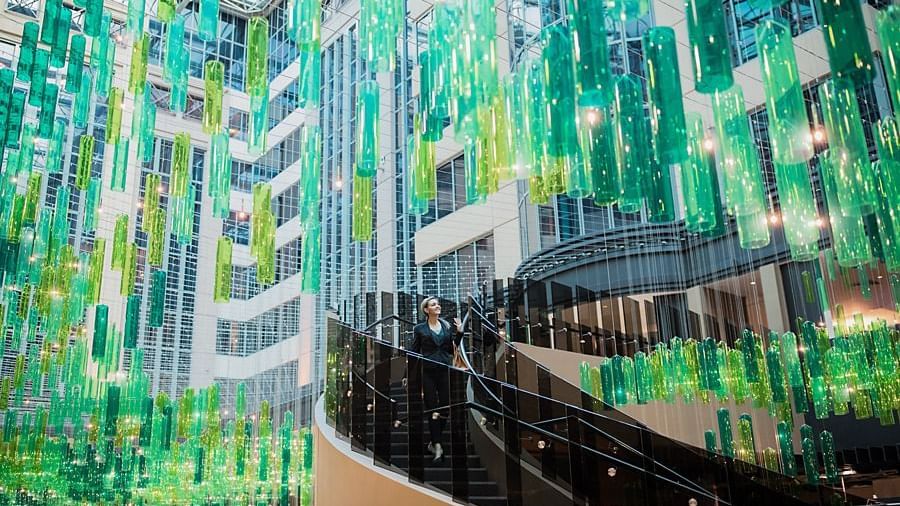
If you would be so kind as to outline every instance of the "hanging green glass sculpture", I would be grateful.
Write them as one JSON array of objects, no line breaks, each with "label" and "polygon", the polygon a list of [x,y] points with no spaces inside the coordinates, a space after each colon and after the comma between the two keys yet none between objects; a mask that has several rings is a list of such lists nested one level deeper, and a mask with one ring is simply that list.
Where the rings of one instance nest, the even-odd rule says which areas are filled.
[{"label": "hanging green glass sculpture", "polygon": [[645,54],[644,67],[647,83],[650,112],[650,126],[656,154],[660,162],[664,164],[680,163],[687,155],[687,137],[680,76],[676,51],[675,31],[669,27],[654,27],[644,33],[642,40]]},{"label": "hanging green glass sculpture", "polygon": [[372,80],[366,80],[358,84],[357,119],[356,164],[355,173],[362,177],[373,177],[378,167],[379,161],[379,114],[380,90],[376,81]]}]

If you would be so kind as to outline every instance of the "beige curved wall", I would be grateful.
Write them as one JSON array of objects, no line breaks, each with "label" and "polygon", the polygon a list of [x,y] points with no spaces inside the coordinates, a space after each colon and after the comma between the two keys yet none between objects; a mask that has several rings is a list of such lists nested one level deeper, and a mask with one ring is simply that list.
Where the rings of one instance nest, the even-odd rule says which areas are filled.
[{"label": "beige curved wall", "polygon": [[[707,405],[698,400],[694,403],[686,404],[679,399],[673,403],[655,402],[645,405],[631,405],[618,408],[624,413],[642,422],[660,434],[700,448],[705,448],[704,435],[705,430],[712,429],[718,434],[716,412],[720,407],[727,407],[731,414],[733,427],[736,435],[737,417],[743,413],[749,413],[752,417],[756,450],[761,453],[766,447],[777,448],[776,429],[777,421],[768,414],[767,410],[754,408],[748,403],[737,405],[733,402],[720,403],[713,398]],[[580,385],[579,366],[584,360],[596,366],[599,361],[598,357],[528,345],[523,343],[516,343],[517,349],[541,364],[555,374],[575,385]],[[525,370],[520,364],[518,372],[520,383],[528,380],[529,376],[535,376],[534,372]],[[794,413],[796,428],[802,424],[803,415]],[[795,430],[794,441],[795,447],[799,447],[799,434]]]}]

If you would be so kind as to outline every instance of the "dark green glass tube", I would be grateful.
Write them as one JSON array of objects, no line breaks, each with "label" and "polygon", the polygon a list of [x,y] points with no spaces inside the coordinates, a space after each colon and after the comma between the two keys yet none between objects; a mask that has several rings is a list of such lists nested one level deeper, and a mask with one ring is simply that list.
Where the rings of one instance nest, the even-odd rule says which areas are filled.
[{"label": "dark green glass tube", "polygon": [[900,108],[900,5],[890,5],[876,14],[876,26],[882,54],[882,61],[885,67],[885,75],[890,95],[895,108]]},{"label": "dark green glass tube", "polygon": [[580,108],[581,118],[579,124],[581,141],[582,155],[587,171],[591,177],[594,203],[602,206],[614,204],[618,199],[620,190],[619,175],[615,157],[615,142],[614,121],[611,114],[606,109],[590,108]]},{"label": "dark green glass tube", "polygon": [[84,34],[76,34],[72,36],[69,53],[69,59],[67,68],[65,90],[67,93],[74,94],[79,92],[81,88],[84,60],[86,45],[86,40]]},{"label": "dark green glass tube", "polygon": [[44,8],[41,26],[40,42],[49,45],[53,44],[55,37],[55,31],[58,26],[57,21],[60,12],[63,7],[62,0],[47,0],[44,4]]},{"label": "dark green glass tube", "polygon": [[48,139],[52,136],[59,91],[58,85],[54,83],[47,83],[44,88],[43,99],[38,119],[39,121],[37,131],[37,137],[44,139]]},{"label": "dark green glass tube", "polygon": [[50,62],[50,66],[57,69],[61,68],[65,65],[67,52],[69,43],[69,34],[72,22],[72,12],[68,7],[63,7],[60,11],[54,36],[54,40],[51,45]]},{"label": "dark green glass tube", "polygon": [[5,146],[8,148],[18,148],[19,144],[19,138],[21,134],[26,97],[25,92],[17,89],[12,92],[9,105],[9,113],[6,125]]},{"label": "dark green glass tube", "polygon": [[616,156],[621,186],[618,204],[620,212],[635,213],[641,210],[643,197],[642,186],[642,168],[648,166],[651,154],[642,104],[643,100],[639,81],[634,76],[626,75],[617,77],[615,87],[616,143]]},{"label": "dark green glass tube", "polygon": [[726,29],[724,12],[722,3],[715,0],[687,0],[685,4],[685,13],[687,22],[689,42],[691,50],[695,88],[700,93],[711,93],[728,89],[733,83],[733,76],[729,40]]},{"label": "dark green glass tube", "polygon": [[139,295],[131,295],[127,297],[127,301],[124,331],[124,348],[131,349],[136,349],[139,330],[140,320],[141,300]]},{"label": "dark green glass tube", "polygon": [[812,438],[802,438],[802,452],[805,475],[806,475],[806,482],[811,485],[818,485],[818,465],[815,446]]},{"label": "dark green glass tube", "polygon": [[16,75],[19,80],[25,82],[29,82],[32,74],[40,27],[36,22],[28,21],[23,26],[19,57],[16,68]]},{"label": "dark green glass tube", "polygon": [[94,330],[91,351],[92,358],[96,360],[104,357],[106,346],[106,342],[108,330],[108,306],[100,304],[95,307]]},{"label": "dark green glass tube", "polygon": [[649,222],[660,223],[670,222],[675,219],[675,211],[671,185],[671,179],[670,166],[659,162],[653,155],[649,163],[644,169],[642,178],[645,185],[644,191]]},{"label": "dark green glass tube", "polygon": [[181,54],[185,51],[184,47],[185,29],[185,17],[181,15],[177,15],[166,27],[165,51],[162,65],[164,78],[174,82],[181,65]]},{"label": "dark green glass tube", "polygon": [[807,261],[814,258],[818,255],[819,225],[815,201],[813,195],[806,162],[791,164],[782,164],[775,162],[775,175],[781,207],[782,223],[787,241],[790,247],[792,258],[796,261]]},{"label": "dark green glass tube", "polygon": [[156,270],[151,275],[150,298],[150,305],[148,321],[148,326],[153,327],[161,327],[163,322],[166,294],[167,274],[165,270]]},{"label": "dark green glass tube", "polygon": [[44,87],[48,81],[47,77],[49,69],[50,52],[44,49],[38,48],[35,54],[35,58],[30,81],[28,100],[28,104],[35,107],[40,107],[43,97],[43,91]]},{"label": "dark green glass tube", "polygon": [[379,114],[380,90],[376,81],[371,80],[361,82],[358,87],[357,118],[358,125],[356,159],[356,174],[362,177],[371,177],[375,175],[379,160]]},{"label": "dark green glass tube", "polygon": [[858,2],[835,0],[816,0],[817,12],[821,19],[823,36],[828,55],[829,64],[833,76],[839,78],[849,78],[858,85],[869,83],[874,75],[873,64],[873,58],[861,6]]},{"label": "dark green glass tube", "polygon": [[774,162],[784,165],[806,162],[813,154],[813,141],[806,109],[802,93],[800,78],[793,46],[791,31],[788,27],[774,20],[768,19],[756,26],[756,38],[758,42],[760,67],[766,98],[767,111],[769,119],[769,134],[772,150]]},{"label": "dark green glass tube", "polygon": [[542,59],[544,67],[544,75],[548,78],[546,92],[547,90],[546,114],[545,118],[547,133],[547,148],[549,156],[555,158],[565,158],[572,157],[576,154],[578,146],[575,108],[576,104],[574,75],[571,69],[574,67],[572,48],[568,31],[561,25],[554,25],[544,30],[542,35],[543,39]]},{"label": "dark green glass tube", "polygon": [[687,155],[687,137],[681,83],[676,50],[675,31],[669,27],[655,27],[643,33],[644,67],[647,84],[650,109],[650,124],[657,158],[664,164],[680,163]]},{"label": "dark green glass tube", "polygon": [[[104,13],[103,8],[103,0],[85,0],[84,23],[83,29],[86,36],[104,38],[100,36],[109,34],[108,24],[104,25],[103,20]],[[106,32],[103,31],[105,25]]]},{"label": "dark green glass tube", "polygon": [[706,149],[706,131],[699,113],[691,113],[687,114],[687,122],[689,142],[687,148],[688,158],[680,165],[681,171],[681,183],[682,195],[685,208],[685,225],[688,231],[695,232],[709,232],[720,226],[717,209],[718,203],[713,200],[718,191],[713,191],[713,185],[718,185],[713,166],[714,161]]},{"label": "dark green glass tube", "polygon": [[89,72],[82,75],[81,87],[74,99],[72,114],[73,124],[79,128],[85,128],[87,124],[87,120],[90,107],[92,91],[92,78]]},{"label": "dark green glass tube", "polygon": [[566,11],[574,45],[575,75],[579,106],[603,107],[611,102],[613,95],[613,76],[609,66],[609,51],[607,45],[607,39],[604,3],[586,0],[567,0],[567,7]]},{"label": "dark green glass tube", "polygon": [[82,216],[83,216],[82,228],[86,232],[90,232],[95,231],[97,224],[100,204],[102,179],[98,177],[92,177],[85,194],[85,203]]},{"label": "dark green glass tube", "polygon": [[779,448],[779,452],[781,459],[781,473],[794,478],[797,474],[796,469],[796,461],[794,451],[791,426],[788,422],[783,421],[779,421],[777,425],[776,432]]},{"label": "dark green glass tube", "polygon": [[735,451],[734,440],[731,421],[729,412],[727,408],[719,408],[717,411],[717,417],[720,440],[723,455],[731,458],[735,458]]}]

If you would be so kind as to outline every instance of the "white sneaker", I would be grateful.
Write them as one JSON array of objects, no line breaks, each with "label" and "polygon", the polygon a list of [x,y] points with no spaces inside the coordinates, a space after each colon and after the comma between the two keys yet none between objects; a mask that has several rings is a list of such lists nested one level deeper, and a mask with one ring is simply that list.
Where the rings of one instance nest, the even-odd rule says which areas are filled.
[{"label": "white sneaker", "polygon": [[444,459],[443,458],[444,452],[443,452],[441,444],[433,444],[434,462],[437,462]]}]

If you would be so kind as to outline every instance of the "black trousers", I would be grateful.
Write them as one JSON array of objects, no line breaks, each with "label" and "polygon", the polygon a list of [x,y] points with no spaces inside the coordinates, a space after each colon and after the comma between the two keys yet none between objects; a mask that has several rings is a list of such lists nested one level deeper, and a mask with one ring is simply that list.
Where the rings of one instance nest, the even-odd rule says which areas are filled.
[{"label": "black trousers", "polygon": [[[449,382],[448,367],[430,367],[426,365],[423,369],[423,389],[425,408],[425,414],[428,419],[431,444],[442,444],[442,435],[448,406],[450,402]],[[438,407],[443,409],[435,411]],[[439,412],[441,416],[436,418]]]}]

